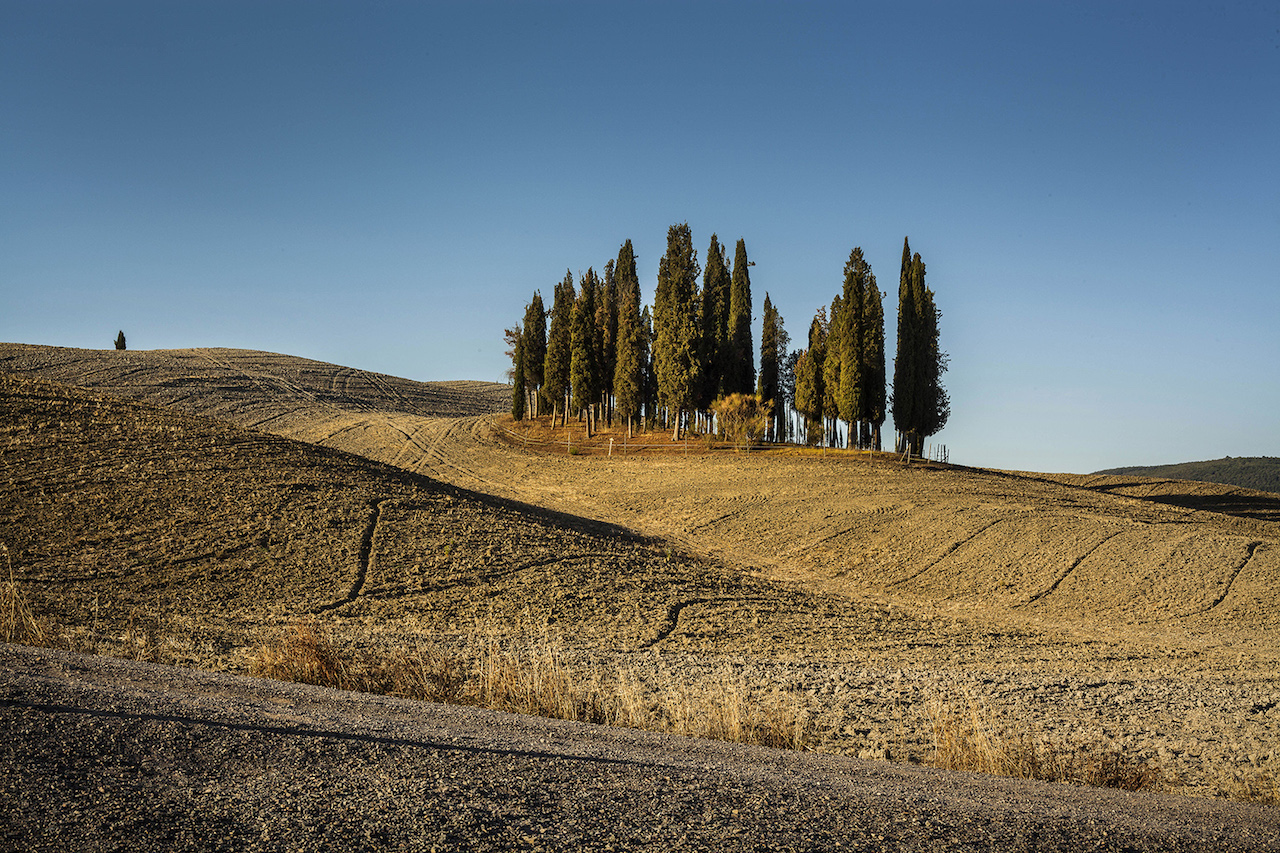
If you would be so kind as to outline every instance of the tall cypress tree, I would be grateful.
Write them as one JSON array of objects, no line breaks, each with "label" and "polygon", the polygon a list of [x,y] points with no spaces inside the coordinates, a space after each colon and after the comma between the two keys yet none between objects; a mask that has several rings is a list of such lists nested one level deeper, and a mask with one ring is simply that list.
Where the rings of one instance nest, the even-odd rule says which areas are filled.
[{"label": "tall cypress tree", "polygon": [[795,365],[795,393],[794,406],[797,412],[804,418],[806,443],[816,443],[819,434],[814,425],[821,423],[821,394],[820,381],[821,367],[813,349],[811,348],[800,353]]},{"label": "tall cypress tree", "polygon": [[768,439],[776,442],[778,415],[777,416],[778,403],[777,399],[778,383],[778,315],[767,292],[763,306],[761,349],[758,396],[763,403],[771,406],[772,415]]},{"label": "tall cypress tree", "polygon": [[526,358],[525,336],[523,333],[518,337],[516,345],[512,400],[512,416],[515,421],[520,421],[524,419],[526,398],[527,393],[526,382],[525,362]]},{"label": "tall cypress tree", "polygon": [[535,291],[531,302],[527,305],[522,326],[525,349],[526,384],[532,390],[533,410],[530,414],[536,417],[540,412],[541,387],[544,382],[543,376],[547,346],[547,336],[546,316],[540,292]]},{"label": "tall cypress tree", "polygon": [[865,342],[867,336],[866,307],[870,270],[863,257],[861,248],[856,246],[845,266],[842,300],[842,314],[840,340],[840,384],[837,398],[839,417],[846,421],[851,444],[860,431],[859,424],[866,419],[866,404],[867,396],[864,354]]},{"label": "tall cypress tree", "polygon": [[[598,281],[593,269],[589,268],[580,280],[580,290],[574,305],[572,316],[570,379],[573,407],[579,414],[596,403],[599,392],[598,341],[595,324],[596,308],[595,301]],[[588,419],[588,432],[591,423]]]},{"label": "tall cypress tree", "polygon": [[658,387],[656,366],[654,355],[655,335],[650,308],[646,305],[641,312],[640,337],[640,363],[642,367],[641,386],[641,398],[646,425],[649,431],[653,431],[658,405]]},{"label": "tall cypress tree", "polygon": [[825,306],[819,308],[811,322],[808,337],[808,363],[805,369],[811,371],[811,377],[806,377],[812,386],[808,391],[812,396],[805,412],[807,441],[812,444],[818,444],[825,441],[825,423],[829,414],[824,405],[828,396],[825,384],[825,365],[829,356],[828,349],[830,325]]},{"label": "tall cypress tree", "polygon": [[599,385],[602,397],[601,404],[607,410],[603,413],[608,423],[612,421],[612,400],[614,393],[614,381],[616,366],[619,319],[618,293],[615,272],[615,261],[611,259],[605,263],[604,274],[597,296],[596,325],[599,338]]},{"label": "tall cypress tree", "polygon": [[920,398],[915,451],[917,455],[921,452],[924,439],[940,431],[949,419],[950,409],[949,397],[941,381],[941,375],[948,369],[948,355],[940,349],[938,340],[940,312],[936,308],[933,292],[925,285],[925,265],[917,252],[913,259],[913,294],[917,306],[916,310],[919,321],[919,369]]},{"label": "tall cypress tree", "polygon": [[656,339],[654,353],[660,403],[666,406],[673,419],[673,440],[679,440],[682,414],[692,408],[700,380],[699,376],[697,278],[700,271],[688,224],[672,225],[668,232],[667,252],[660,260],[653,312]]},{"label": "tall cypress tree", "polygon": [[918,323],[912,287],[913,266],[908,238],[904,238],[904,245],[900,275],[896,352],[895,356],[892,403],[892,412],[895,428],[904,438],[916,428],[919,393],[917,386],[917,370],[918,354],[917,349]]},{"label": "tall cypress tree", "polygon": [[724,370],[724,392],[750,394],[756,385],[752,336],[752,300],[747,253],[744,238],[737,241],[730,288],[727,328],[729,347]]},{"label": "tall cypress tree", "polygon": [[877,451],[881,450],[881,428],[886,416],[886,391],[885,340],[883,296],[879,290],[873,273],[870,273],[863,314],[864,322],[862,372],[865,391],[861,416],[869,433],[863,443],[869,448]]},{"label": "tall cypress tree", "polygon": [[572,272],[567,270],[564,280],[555,287],[543,374],[545,395],[553,407],[553,426],[555,411],[560,410],[567,418],[567,394],[569,390],[569,377],[571,362],[571,340],[573,307],[576,300]]},{"label": "tall cypress tree", "polygon": [[729,351],[728,328],[731,279],[723,248],[718,241],[717,235],[713,234],[707,252],[702,291],[700,343],[703,380],[698,406],[704,410],[709,408],[711,401],[726,394],[724,384],[727,358]]},{"label": "tall cypress tree", "polygon": [[823,389],[824,435],[829,446],[836,446],[838,442],[839,396],[841,385],[842,365],[842,352],[846,330],[847,319],[842,296],[838,293],[831,302],[826,355],[823,367]]},{"label": "tall cypress tree", "polygon": [[613,384],[618,414],[627,420],[629,427],[633,419],[640,415],[643,403],[644,355],[647,350],[641,316],[641,297],[632,244],[629,239],[621,246],[614,272],[616,285],[618,326]]},{"label": "tall cypress tree", "polygon": [[950,400],[941,382],[941,374],[948,368],[948,357],[938,346],[938,320],[940,315],[935,306],[932,292],[925,283],[926,267],[919,254],[909,256],[909,247],[904,243],[903,271],[900,282],[898,350],[895,360],[893,415],[896,428],[903,436],[913,455],[921,454],[924,439],[942,429],[950,415]]}]

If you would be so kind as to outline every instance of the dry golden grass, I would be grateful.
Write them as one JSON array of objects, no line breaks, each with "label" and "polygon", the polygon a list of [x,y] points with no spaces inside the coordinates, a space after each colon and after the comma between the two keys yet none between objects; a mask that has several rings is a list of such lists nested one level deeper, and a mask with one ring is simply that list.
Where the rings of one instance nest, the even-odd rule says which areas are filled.
[{"label": "dry golden grass", "polygon": [[1015,732],[997,723],[993,714],[979,703],[969,698],[956,701],[934,700],[925,708],[932,727],[934,753],[930,764],[940,768],[1047,781],[1064,782],[1130,790],[1159,789],[1166,783],[1160,769],[1128,758],[1120,749],[1109,743],[1097,742],[1072,744],[1043,737],[1024,724]]},{"label": "dry golden grass", "polygon": [[9,572],[9,579],[0,584],[0,635],[5,642],[32,645],[45,645],[48,632],[44,622],[35,617],[20,586],[14,581],[12,562],[7,546],[0,543],[0,549],[4,550]]},{"label": "dry golden grass", "polygon": [[343,652],[310,622],[299,621],[265,639],[250,662],[250,672],[261,677],[400,696],[420,700],[466,704],[517,713],[791,749],[803,749],[814,741],[814,726],[802,702],[781,690],[760,699],[742,680],[725,671],[706,685],[694,687],[662,669],[648,684],[629,670],[587,671],[572,665],[560,641],[548,635],[502,641],[490,632],[476,631],[459,650],[446,651],[420,641],[414,649],[384,657],[360,656]]}]

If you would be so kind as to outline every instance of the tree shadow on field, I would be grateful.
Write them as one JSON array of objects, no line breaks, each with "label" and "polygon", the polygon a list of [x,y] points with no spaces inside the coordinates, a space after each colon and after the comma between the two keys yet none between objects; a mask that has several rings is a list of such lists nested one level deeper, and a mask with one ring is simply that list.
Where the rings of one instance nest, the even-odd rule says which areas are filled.
[{"label": "tree shadow on field", "polygon": [[[1148,487],[1152,485],[1151,480],[1112,483],[1088,487],[1095,491],[1111,493],[1118,492],[1127,497],[1190,509],[1217,513],[1269,522],[1280,522],[1280,496],[1240,493],[1210,494],[1194,494],[1194,488],[1199,483],[1185,482],[1187,491],[1152,495],[1127,494],[1122,490],[1130,488]],[[1165,481],[1161,484],[1176,488],[1184,484],[1179,481]]]}]

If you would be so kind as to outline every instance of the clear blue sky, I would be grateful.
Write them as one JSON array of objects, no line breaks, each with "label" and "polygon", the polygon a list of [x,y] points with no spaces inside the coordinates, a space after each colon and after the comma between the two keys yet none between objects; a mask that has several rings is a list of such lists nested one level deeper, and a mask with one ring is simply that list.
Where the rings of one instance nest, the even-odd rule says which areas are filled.
[{"label": "clear blue sky", "polygon": [[851,248],[862,246],[884,292],[891,347],[902,237],[923,255],[942,318],[953,419],[939,437],[959,463],[1054,472],[1280,452],[1280,6],[1273,2],[721,3],[98,2],[7,0],[0,4],[0,340],[106,349],[121,328],[134,349],[227,345],[283,352],[419,379],[502,378],[502,328],[518,320],[535,287],[548,297],[566,270],[600,269],[630,237],[649,301],[670,224],[688,221],[702,259],[713,231],[729,246],[742,236],[752,257],[757,347],[762,298],[770,292],[798,346],[816,309],[837,293]]}]

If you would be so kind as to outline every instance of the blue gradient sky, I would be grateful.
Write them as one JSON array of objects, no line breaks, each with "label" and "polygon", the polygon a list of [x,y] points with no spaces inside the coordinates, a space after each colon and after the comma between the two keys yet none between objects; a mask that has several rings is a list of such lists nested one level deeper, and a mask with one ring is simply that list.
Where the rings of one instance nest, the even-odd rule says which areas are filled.
[{"label": "blue gradient sky", "polygon": [[4,0],[0,23],[0,340],[105,349],[123,328],[133,349],[228,345],[283,352],[419,379],[499,379],[505,370],[501,330],[519,318],[535,287],[547,297],[566,270],[598,269],[632,238],[649,301],[668,225],[688,221],[701,259],[713,230],[729,247],[742,236],[752,257],[757,347],[761,301],[768,290],[798,345],[814,312],[838,291],[849,250],[861,245],[884,291],[891,342],[903,235],[923,255],[939,309],[954,415],[940,440],[960,463],[1056,472],[1280,452],[1280,7],[1273,3],[575,3],[77,2]]}]

